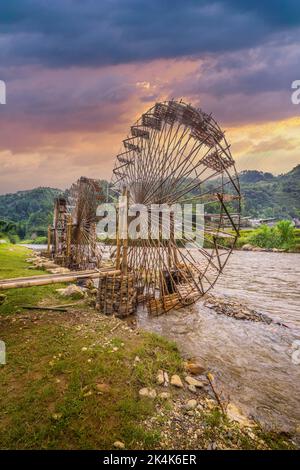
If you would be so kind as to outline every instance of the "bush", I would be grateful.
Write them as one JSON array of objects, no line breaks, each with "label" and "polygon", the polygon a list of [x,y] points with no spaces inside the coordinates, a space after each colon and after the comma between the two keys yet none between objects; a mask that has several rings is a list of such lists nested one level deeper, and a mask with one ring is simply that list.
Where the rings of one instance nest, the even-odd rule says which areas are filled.
[{"label": "bush", "polygon": [[294,228],[290,221],[286,220],[282,220],[277,223],[275,227],[270,227],[266,225],[263,225],[256,230],[249,236],[248,241],[251,245],[257,246],[263,248],[274,248],[287,250],[293,248],[295,239],[294,236]]},{"label": "bush", "polygon": [[276,225],[276,231],[277,231],[280,244],[282,247],[286,247],[286,249],[288,249],[292,247],[295,241],[294,230],[294,228],[290,221],[286,220],[281,220],[283,221],[279,221]]},{"label": "bush", "polygon": [[7,235],[10,242],[10,243],[15,244],[19,243],[20,241],[20,239],[18,235],[9,233]]},{"label": "bush", "polygon": [[38,245],[47,244],[47,237],[41,236],[39,236],[34,239],[30,239],[24,240],[20,243],[24,244],[29,244]]}]

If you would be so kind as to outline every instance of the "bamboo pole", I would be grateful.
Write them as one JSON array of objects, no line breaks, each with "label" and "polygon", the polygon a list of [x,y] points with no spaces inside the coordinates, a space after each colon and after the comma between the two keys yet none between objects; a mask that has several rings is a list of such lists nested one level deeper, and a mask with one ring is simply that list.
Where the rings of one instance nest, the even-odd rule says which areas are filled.
[{"label": "bamboo pole", "polygon": [[123,193],[123,195],[126,199],[126,211],[125,218],[124,215],[123,213],[123,224],[126,217],[126,231],[125,238],[123,239],[123,243],[122,264],[122,268],[121,268],[124,275],[127,275],[128,271],[128,192],[127,188],[124,188]]},{"label": "bamboo pole", "polygon": [[72,216],[70,215],[68,216],[67,229],[67,243],[66,256],[69,263],[70,260],[71,252],[71,248],[72,230]]},{"label": "bamboo pole", "polygon": [[50,256],[50,252],[51,240],[51,227],[52,226],[48,225],[48,239],[47,250],[48,256]]},{"label": "bamboo pole", "polygon": [[15,288],[23,288],[27,287],[48,285],[58,283],[74,282],[80,279],[91,279],[98,278],[100,274],[106,275],[109,274],[115,274],[120,275],[120,270],[107,270],[103,271],[83,272],[78,275],[78,272],[59,275],[38,276],[30,278],[19,278],[4,280],[0,280],[0,290],[3,290]]}]

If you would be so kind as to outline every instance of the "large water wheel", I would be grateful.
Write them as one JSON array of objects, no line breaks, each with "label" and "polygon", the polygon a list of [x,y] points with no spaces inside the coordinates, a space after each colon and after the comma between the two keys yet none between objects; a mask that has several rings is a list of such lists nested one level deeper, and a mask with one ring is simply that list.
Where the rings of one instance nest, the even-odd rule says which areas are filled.
[{"label": "large water wheel", "polygon": [[[115,264],[125,275],[129,274],[134,277],[139,300],[146,303],[150,312],[159,314],[173,308],[193,303],[211,289],[222,272],[238,236],[240,219],[240,188],[237,174],[229,145],[221,128],[211,116],[182,102],[169,101],[156,104],[140,117],[131,128],[116,159],[112,182],[114,195],[127,197],[129,206],[145,205],[147,215],[151,220],[151,226],[139,224],[140,239],[118,239],[112,253]],[[183,204],[185,210],[189,211],[190,224],[184,227],[184,235],[181,236],[181,220],[171,211],[168,229],[169,237],[165,236],[165,227],[162,211],[154,213],[153,205],[178,205],[176,210],[182,210]],[[203,208],[204,204],[204,212],[196,222],[196,211]],[[201,233],[204,226],[204,240],[196,236]],[[159,234],[154,239],[153,232]]]}]

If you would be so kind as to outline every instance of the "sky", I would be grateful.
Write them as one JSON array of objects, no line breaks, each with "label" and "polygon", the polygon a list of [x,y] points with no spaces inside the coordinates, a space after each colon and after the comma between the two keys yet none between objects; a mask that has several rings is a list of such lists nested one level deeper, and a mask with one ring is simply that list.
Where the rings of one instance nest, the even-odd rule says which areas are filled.
[{"label": "sky", "polygon": [[82,176],[110,179],[114,160],[132,123],[158,100],[181,99],[212,114],[226,132],[238,170],[257,169],[277,174],[288,171],[300,163],[300,105],[291,103],[292,82],[300,79],[300,0],[41,0],[12,0],[0,3],[0,79],[6,83],[6,105],[0,104],[0,194],[42,186],[65,188]]}]

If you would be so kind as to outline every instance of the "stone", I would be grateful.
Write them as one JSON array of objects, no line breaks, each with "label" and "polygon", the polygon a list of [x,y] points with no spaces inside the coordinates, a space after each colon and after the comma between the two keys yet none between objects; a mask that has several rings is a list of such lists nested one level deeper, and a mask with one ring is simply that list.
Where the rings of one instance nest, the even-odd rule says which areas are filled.
[{"label": "stone", "polygon": [[139,396],[143,398],[149,398],[153,399],[156,398],[157,394],[155,390],[145,387],[139,390]]},{"label": "stone", "polygon": [[164,386],[167,387],[169,386],[169,378],[168,373],[164,371],[163,376],[164,374]]},{"label": "stone", "polygon": [[208,444],[207,449],[208,450],[217,450],[217,446],[216,442],[211,442],[213,443]]},{"label": "stone", "polygon": [[48,262],[42,262],[42,267],[47,270],[48,269],[53,269],[59,267],[56,264],[50,261]]},{"label": "stone", "polygon": [[157,394],[155,390],[156,389],[149,389],[149,395],[148,393],[149,398],[154,399],[156,398]]},{"label": "stone", "polygon": [[194,410],[197,406],[197,401],[194,399],[190,399],[192,400],[188,400],[185,405],[186,410]]},{"label": "stone", "polygon": [[204,385],[204,383],[190,376],[186,376],[185,379],[185,380],[188,384],[189,385],[193,385],[198,388],[202,388]]},{"label": "stone", "polygon": [[157,396],[160,398],[166,400],[164,399],[169,399],[171,396],[172,395],[168,392],[162,392]]},{"label": "stone", "polygon": [[234,315],[236,319],[245,319],[248,317],[242,312],[238,312]]},{"label": "stone", "polygon": [[238,422],[242,427],[249,427],[253,426],[253,424],[241,411],[237,406],[230,402],[227,406],[226,412],[229,419],[232,421]]},{"label": "stone", "polygon": [[194,386],[196,385],[188,385],[188,388],[191,393],[196,393],[197,391],[196,387]]},{"label": "stone", "polygon": [[241,249],[245,251],[252,251],[253,248],[251,244],[246,244],[244,245],[243,245]]},{"label": "stone", "polygon": [[52,419],[57,421],[57,420],[61,419],[62,415],[61,413],[56,413],[52,414]]},{"label": "stone", "polygon": [[65,268],[59,267],[61,268],[49,269],[49,272],[52,274],[65,274],[71,271],[67,268]]},{"label": "stone", "polygon": [[159,370],[156,377],[156,383],[159,385],[163,385],[164,383],[164,372],[161,370]]},{"label": "stone", "polygon": [[199,375],[203,374],[206,370],[206,368],[200,364],[196,362],[187,362],[185,365],[186,370],[191,374],[194,375]]},{"label": "stone", "polygon": [[97,391],[101,393],[109,393],[111,389],[109,384],[103,383],[97,383],[96,386]]},{"label": "stone", "polygon": [[90,289],[90,291],[89,291],[91,295],[97,295],[98,293],[98,289],[94,288],[95,289]]},{"label": "stone", "polygon": [[214,400],[211,399],[206,399],[205,402],[206,407],[210,410],[212,410],[214,407],[215,409],[216,403]]},{"label": "stone", "polygon": [[141,362],[141,358],[140,360],[139,356],[136,356],[133,363],[133,367],[137,367],[135,366],[139,365],[137,364]]},{"label": "stone", "polygon": [[95,289],[95,285],[92,279],[88,279],[85,284],[85,287],[92,290]]},{"label": "stone", "polygon": [[72,284],[67,287],[68,288],[57,289],[57,291],[61,296],[65,297],[69,297],[77,299],[86,297],[85,296],[85,292],[78,286],[74,284]]},{"label": "stone", "polygon": [[125,444],[121,441],[115,441],[113,445],[116,449],[125,449]]},{"label": "stone", "polygon": [[183,384],[181,378],[177,375],[176,374],[171,377],[171,385],[172,385],[179,388],[183,388]]}]

